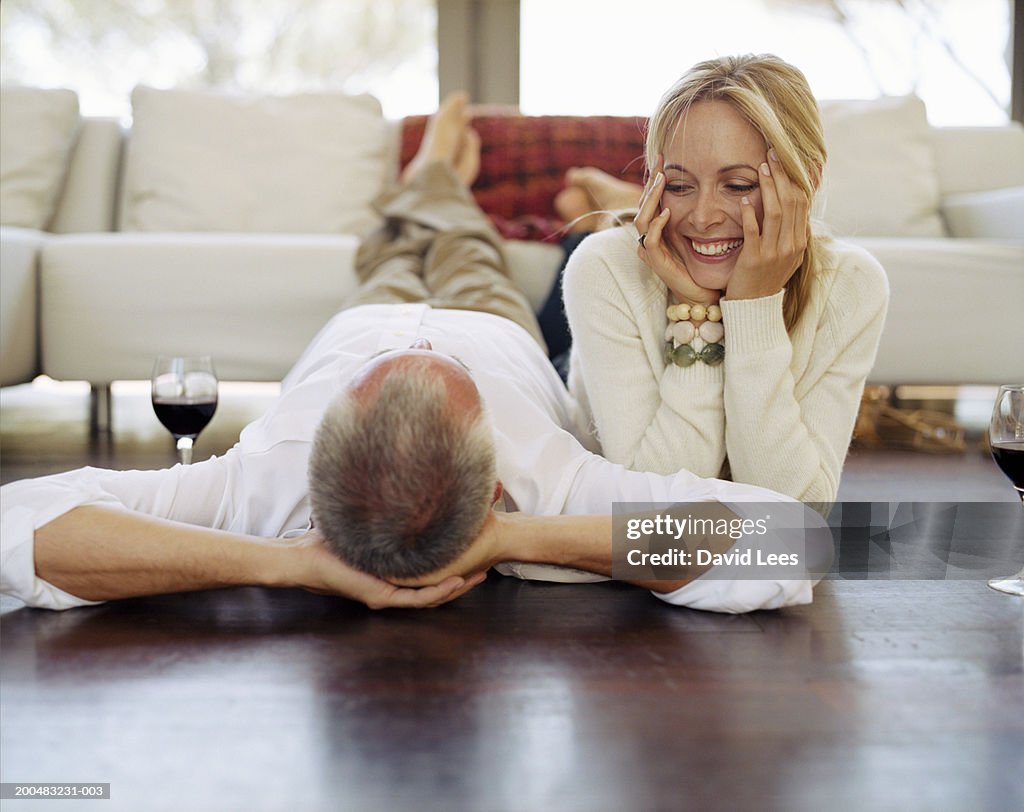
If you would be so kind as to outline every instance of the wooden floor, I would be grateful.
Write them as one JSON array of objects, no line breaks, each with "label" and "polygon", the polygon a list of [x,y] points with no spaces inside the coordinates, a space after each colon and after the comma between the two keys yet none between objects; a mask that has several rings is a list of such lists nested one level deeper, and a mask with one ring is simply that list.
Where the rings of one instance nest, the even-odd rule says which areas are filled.
[{"label": "wooden floor", "polygon": [[[820,583],[812,606],[740,616],[715,615],[665,606],[646,592],[619,584],[555,585],[522,582],[493,574],[485,584],[449,606],[427,612],[372,612],[347,601],[295,591],[243,589],[125,601],[60,614],[5,605],[0,622],[0,778],[5,782],[109,782],[111,801],[3,801],[3,809],[206,810],[797,810],[1018,810],[1024,802],[1024,601],[988,590],[983,580],[838,578]],[[88,393],[4,390],[0,395],[2,481],[87,463],[154,468],[174,461],[169,441],[147,411],[145,391],[128,389],[115,396],[114,439],[91,443],[83,425]],[[847,500],[1014,500],[1006,482],[981,450],[950,457],[857,450],[848,465],[841,492]],[[197,458],[227,448],[242,423],[265,408],[273,392],[238,391],[222,397],[222,411],[197,448]]]}]

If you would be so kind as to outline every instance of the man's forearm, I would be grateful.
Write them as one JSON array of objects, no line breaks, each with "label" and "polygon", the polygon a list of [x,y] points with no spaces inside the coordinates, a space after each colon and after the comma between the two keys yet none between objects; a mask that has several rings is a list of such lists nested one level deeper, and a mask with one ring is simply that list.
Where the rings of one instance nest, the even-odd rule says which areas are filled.
[{"label": "man's forearm", "polygon": [[95,505],[75,508],[35,531],[34,557],[37,576],[74,596],[94,601],[242,585],[286,585],[288,575],[286,549],[256,538],[173,522],[117,508]]},{"label": "man's forearm", "polygon": [[329,551],[315,530],[284,546],[270,540],[174,522],[123,509],[92,505],[73,509],[34,531],[34,563],[37,576],[63,591],[88,601],[96,601],[236,586],[300,587],[314,592],[358,600],[372,608],[421,608],[437,606],[457,598],[477,585],[486,577],[482,571],[434,579],[417,588],[401,588],[356,570]]}]

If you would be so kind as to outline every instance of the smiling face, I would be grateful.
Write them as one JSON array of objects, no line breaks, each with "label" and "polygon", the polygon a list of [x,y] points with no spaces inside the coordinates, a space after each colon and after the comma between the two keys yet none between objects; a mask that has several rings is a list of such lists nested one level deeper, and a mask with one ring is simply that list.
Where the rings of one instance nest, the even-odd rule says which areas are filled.
[{"label": "smiling face", "polygon": [[666,233],[669,244],[683,260],[694,281],[703,288],[725,290],[743,246],[741,200],[745,195],[753,204],[759,228],[763,220],[763,209],[759,185],[759,166],[766,161],[767,145],[761,135],[731,104],[721,101],[703,101],[695,104],[681,117],[664,149],[666,187],[661,202],[670,212]]}]

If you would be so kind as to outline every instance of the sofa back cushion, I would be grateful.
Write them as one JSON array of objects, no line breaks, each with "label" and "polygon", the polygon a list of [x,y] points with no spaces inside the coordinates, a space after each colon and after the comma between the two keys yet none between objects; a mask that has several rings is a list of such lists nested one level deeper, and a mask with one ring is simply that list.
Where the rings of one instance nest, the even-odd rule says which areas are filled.
[{"label": "sofa back cushion", "polygon": [[951,236],[959,238],[1015,241],[1024,243],[1024,185],[981,192],[955,194],[944,197],[942,204],[942,215]]},{"label": "sofa back cushion", "polygon": [[351,96],[336,93],[251,97],[137,87],[132,95],[133,127],[127,148],[120,228],[127,231],[289,232],[294,233],[360,233],[377,221],[370,204],[394,169],[396,149],[393,128],[383,118],[379,104],[371,95]]},{"label": "sofa back cushion", "polygon": [[55,233],[84,233],[113,231],[116,220],[116,204],[125,132],[120,121],[114,117],[82,117],[77,139],[71,154],[67,175],[49,230]]},{"label": "sofa back cushion", "polygon": [[824,197],[824,219],[838,236],[859,236],[938,237],[944,234],[939,212],[939,189],[937,168],[924,103],[914,96],[881,98],[868,101],[826,101],[821,103],[822,119],[829,156],[822,193]]},{"label": "sofa back cushion", "polygon": [[0,224],[35,229],[44,229],[51,221],[66,174],[70,154],[76,138],[80,120],[77,95],[71,90],[6,87],[0,90]]},{"label": "sofa back cushion", "polygon": [[938,167],[940,191],[943,196],[987,191],[1024,186],[1024,126],[1019,122],[1011,121],[1001,126],[933,127],[931,135]]},{"label": "sofa back cushion", "polygon": [[[554,198],[563,187],[565,172],[572,167],[595,166],[623,180],[642,183],[644,170],[643,149],[646,119],[638,117],[594,116],[521,116],[513,109],[480,108],[473,114],[471,125],[480,135],[482,144],[480,173],[472,188],[475,199],[503,235],[510,238],[543,239],[555,233],[564,224],[558,219],[553,207]],[[426,121],[426,116],[411,116],[402,120],[400,160],[403,167],[413,157],[421,141]]]}]

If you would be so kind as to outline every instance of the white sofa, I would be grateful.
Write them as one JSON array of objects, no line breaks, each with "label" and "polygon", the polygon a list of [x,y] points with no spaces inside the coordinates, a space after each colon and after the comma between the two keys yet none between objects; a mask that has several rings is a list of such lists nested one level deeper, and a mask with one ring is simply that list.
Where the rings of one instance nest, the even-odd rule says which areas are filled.
[{"label": "white sofa", "polygon": [[[148,378],[153,357],[162,353],[211,353],[222,379],[279,381],[313,334],[343,303],[356,284],[352,267],[360,229],[373,222],[366,204],[396,168],[398,130],[367,97],[341,101],[340,113],[322,113],[341,97],[248,100],[143,89],[136,92],[133,131],[107,119],[75,119],[44,221],[5,224],[0,235],[2,290],[0,329],[0,384],[21,383],[42,372],[56,379],[88,380],[98,392],[114,380]],[[1024,128],[1017,124],[991,128],[939,128],[927,126],[922,103],[911,98],[823,104],[831,155],[824,216],[836,232],[871,249],[889,273],[892,301],[873,383],[992,383],[1023,378],[1020,318],[1024,302]],[[562,256],[557,245],[509,240],[507,250],[513,276],[539,308]],[[22,117],[17,128],[4,123],[3,139],[45,141],[35,129],[51,125]],[[337,177],[348,165],[361,167],[359,177]],[[11,173],[1,163],[5,199]],[[338,142],[346,144],[338,154],[321,154]],[[312,233],[299,233],[295,222],[310,223]]]}]

